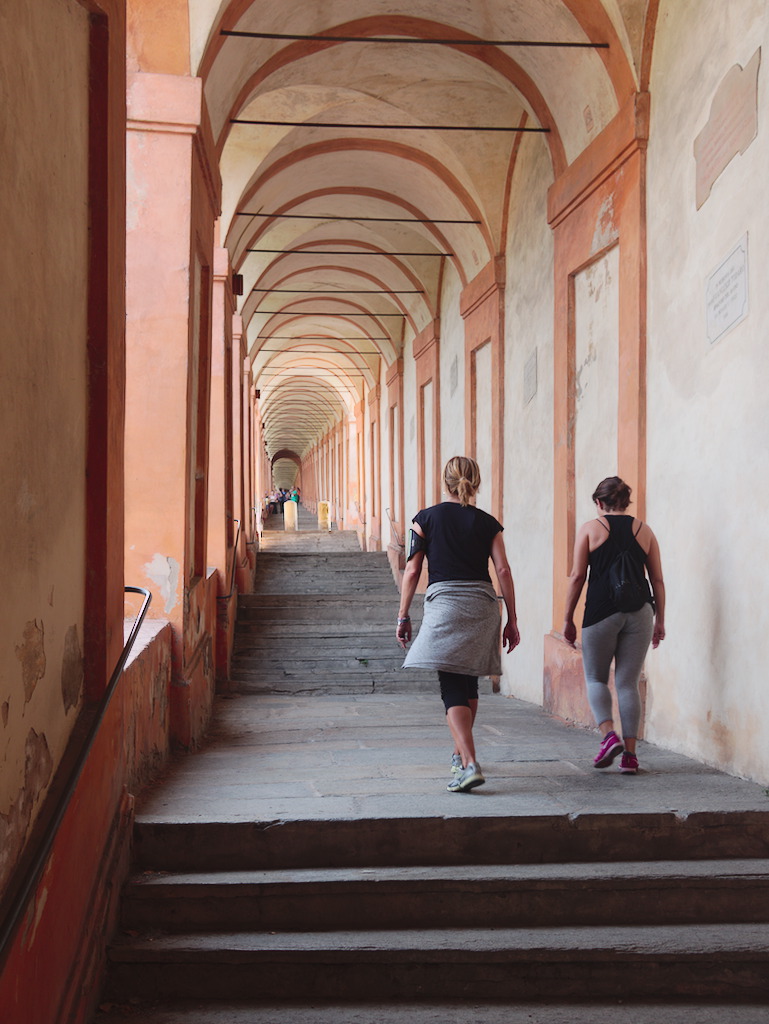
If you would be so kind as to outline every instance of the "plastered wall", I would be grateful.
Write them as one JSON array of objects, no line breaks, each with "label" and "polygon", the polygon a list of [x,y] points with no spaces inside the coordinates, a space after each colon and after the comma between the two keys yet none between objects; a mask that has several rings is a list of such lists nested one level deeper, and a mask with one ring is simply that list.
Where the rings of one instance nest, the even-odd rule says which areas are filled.
[{"label": "plastered wall", "polygon": [[[88,205],[88,14],[75,0],[49,5],[43,18],[25,0],[7,0],[0,19],[0,148],[0,203],[4,208],[0,271],[4,292],[4,315],[0,321],[0,428],[4,501],[1,506],[0,555],[5,583],[0,592],[0,763],[0,891],[16,859],[64,749],[82,699],[85,583],[85,461],[87,426],[87,359]],[[4,20],[14,24],[13,34],[1,30]]]},{"label": "plastered wall", "polygon": [[[769,246],[766,175],[769,158],[769,12],[764,2],[699,3],[662,0],[652,68],[652,132],[649,148],[648,519],[659,536],[668,591],[667,640],[647,661],[649,680],[648,736],[659,743],[761,781],[769,780],[769,751],[763,738],[769,721],[769,699],[766,686],[765,553],[769,548],[769,523],[765,511],[769,497],[769,404],[765,393],[769,374],[769,347],[766,342],[769,301],[765,280]],[[709,198],[696,210],[694,140],[706,123],[714,93],[732,66],[747,64],[760,46],[763,54],[758,81],[758,135],[742,155],[736,155],[716,181]],[[749,316],[713,345],[706,340],[706,279],[741,238],[748,234]]]},{"label": "plastered wall", "polygon": [[506,263],[505,326],[504,514],[505,542],[516,586],[521,645],[511,655],[503,654],[502,692],[536,702],[542,701],[542,636],[550,617],[552,565],[553,398],[553,239],[546,217],[546,194],[553,177],[545,147],[539,139],[525,139],[518,154],[510,210],[510,229]]},{"label": "plastered wall", "polygon": [[442,467],[454,455],[465,454],[464,392],[467,374],[464,350],[464,327],[459,311],[460,283],[455,272],[447,267],[442,296],[441,319],[441,407],[444,411],[441,427],[441,463]]},{"label": "plastered wall", "polygon": [[418,469],[416,455],[416,367],[413,355],[413,344],[410,339],[404,346],[403,358],[404,366],[404,521],[407,527],[419,508],[417,501],[417,481]]}]

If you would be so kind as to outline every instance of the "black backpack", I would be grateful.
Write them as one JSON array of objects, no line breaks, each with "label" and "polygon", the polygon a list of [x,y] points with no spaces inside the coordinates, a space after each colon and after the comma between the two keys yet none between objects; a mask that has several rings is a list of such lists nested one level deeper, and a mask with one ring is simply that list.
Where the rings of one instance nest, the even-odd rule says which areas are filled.
[{"label": "black backpack", "polygon": [[625,613],[637,611],[651,599],[650,588],[642,566],[633,557],[627,547],[622,548],[610,529],[609,541],[615,545],[616,553],[608,569],[608,580],[610,597],[617,611]]}]

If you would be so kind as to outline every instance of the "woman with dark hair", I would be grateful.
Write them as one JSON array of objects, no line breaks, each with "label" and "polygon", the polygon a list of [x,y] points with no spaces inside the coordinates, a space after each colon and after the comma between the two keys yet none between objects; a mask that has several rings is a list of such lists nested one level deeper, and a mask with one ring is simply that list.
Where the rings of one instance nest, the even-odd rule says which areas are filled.
[{"label": "woman with dark hair", "polygon": [[[627,514],[632,489],[617,476],[603,479],[592,496],[600,516],[582,525],[577,533],[564,615],[563,636],[574,647],[577,631],[572,617],[586,580],[588,585],[582,628],[582,656],[588,699],[603,740],[594,761],[595,768],[608,767],[622,753],[619,771],[628,774],[637,774],[636,740],[640,716],[639,679],[649,644],[656,648],[665,636],[665,592],[658,542],[650,527]],[[617,610],[617,598],[611,582],[611,570],[620,552],[625,552],[637,569],[643,588],[630,611]],[[615,685],[621,723],[622,740],[614,730],[611,695],[608,684],[612,659],[615,666]],[[644,571],[651,583],[651,592],[645,580]]]},{"label": "woman with dark hair", "polygon": [[488,571],[489,557],[493,561],[508,616],[502,635],[502,646],[510,652],[520,641],[516,617],[513,577],[506,556],[501,523],[472,503],[481,481],[479,467],[473,459],[457,456],[449,460],[443,472],[448,500],[423,510],[414,517],[409,554],[403,578],[396,636],[404,650],[412,635],[409,610],[426,557],[428,565],[428,582],[420,631],[405,660],[404,667],[437,669],[448,726],[455,743],[451,767],[453,777],[447,787],[450,792],[467,792],[486,782],[476,756],[472,729],[478,707],[478,676],[501,674],[499,604]]}]

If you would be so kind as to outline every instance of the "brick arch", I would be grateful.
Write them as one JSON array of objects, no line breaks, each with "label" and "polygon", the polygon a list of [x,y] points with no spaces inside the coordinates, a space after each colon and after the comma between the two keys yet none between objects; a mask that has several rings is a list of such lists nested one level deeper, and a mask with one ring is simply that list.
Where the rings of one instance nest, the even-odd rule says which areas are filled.
[{"label": "brick arch", "polygon": [[289,449],[281,449],[272,456],[270,463],[272,469],[274,466],[275,462],[280,459],[288,459],[294,462],[299,468],[301,473],[302,464],[300,457],[296,453]]}]

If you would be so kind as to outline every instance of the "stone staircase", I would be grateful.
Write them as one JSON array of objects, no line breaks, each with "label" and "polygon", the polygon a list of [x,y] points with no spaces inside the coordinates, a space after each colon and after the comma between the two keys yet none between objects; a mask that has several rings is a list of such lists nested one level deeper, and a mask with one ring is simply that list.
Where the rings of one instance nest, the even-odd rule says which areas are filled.
[{"label": "stone staircase", "polygon": [[[326,553],[298,553],[267,549],[259,554],[256,592],[240,598],[236,639],[231,678],[241,693],[376,693],[418,691],[436,692],[436,673],[401,669],[404,653],[394,639],[399,597],[385,553],[334,550]],[[411,608],[415,629],[420,622],[422,599],[417,595]]]},{"label": "stone staircase", "polygon": [[137,827],[137,872],[125,892],[122,926],[128,934],[113,946],[108,997],[118,1002],[131,998],[318,1002],[459,1000],[485,1003],[508,1001],[714,1000],[768,1002],[769,994],[769,861],[764,820],[733,819],[679,824],[622,819],[573,827],[553,819],[479,819],[225,824]]},{"label": "stone staircase", "polygon": [[[446,811],[410,813],[404,796],[402,817],[265,817],[259,820],[227,820],[202,814],[136,821],[135,871],[123,895],[121,929],[110,950],[110,969],[98,1024],[138,1018],[147,1024],[325,1021],[493,1022],[682,1021],[757,1022],[769,1005],[769,814],[762,810],[598,813],[489,813],[478,796],[449,796]],[[267,693],[317,706],[319,695],[375,694],[435,687],[434,675],[398,671],[403,656],[392,640],[397,597],[385,556],[350,551],[302,554],[269,549],[259,554],[257,594],[241,599],[234,675],[239,701],[265,702]],[[253,785],[269,789],[272,777],[267,767]],[[690,1017],[677,1015],[681,1004],[693,1005]],[[600,772],[586,781],[600,785]]]}]

